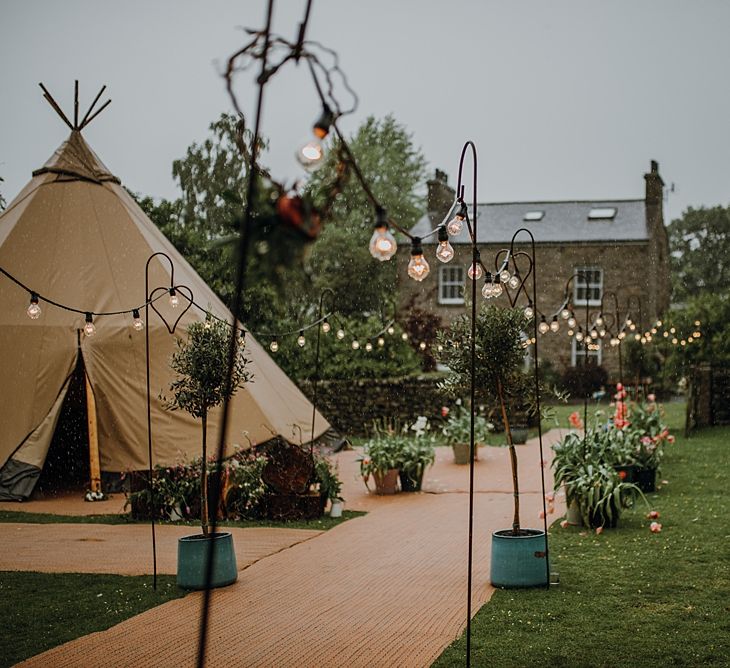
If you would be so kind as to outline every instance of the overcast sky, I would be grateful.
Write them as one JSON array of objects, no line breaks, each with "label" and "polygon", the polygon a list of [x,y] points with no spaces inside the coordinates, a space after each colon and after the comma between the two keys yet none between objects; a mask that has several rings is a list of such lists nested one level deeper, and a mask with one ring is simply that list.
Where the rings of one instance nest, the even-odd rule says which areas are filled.
[{"label": "overcast sky", "polygon": [[[667,203],[667,218],[677,217],[687,206],[728,204],[730,179],[730,39],[730,3],[725,0],[498,1],[474,0],[314,0],[308,37],[335,49],[361,104],[356,113],[342,120],[342,129],[352,133],[366,116],[392,114],[411,131],[432,167],[446,170],[453,184],[461,146],[467,138],[475,141],[479,154],[479,201],[643,198],[643,176],[654,158],[666,183],[676,185]],[[94,149],[129,189],[158,197],[176,196],[170,165],[192,141],[204,139],[208,124],[230,106],[219,72],[222,62],[245,41],[240,27],[262,27],[265,7],[264,0],[123,0],[0,0],[0,92],[1,96],[0,171],[2,192],[10,200],[64,139],[68,131],[43,99],[37,82],[43,81],[68,113],[72,113],[73,79],[80,79],[82,109],[87,106],[103,83],[114,102],[83,132]],[[292,149],[306,135],[319,109],[306,69],[293,67],[272,81],[265,98],[263,129],[272,144],[265,160],[280,181],[300,176]],[[279,0],[275,6],[275,31],[293,40],[305,0]],[[250,73],[236,79],[236,89],[247,110],[252,108],[255,90]]]}]

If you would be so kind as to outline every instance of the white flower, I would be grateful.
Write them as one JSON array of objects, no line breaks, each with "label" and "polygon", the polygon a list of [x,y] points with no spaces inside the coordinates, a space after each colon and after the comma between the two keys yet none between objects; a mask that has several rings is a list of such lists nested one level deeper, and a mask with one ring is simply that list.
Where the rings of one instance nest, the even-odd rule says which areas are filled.
[{"label": "white flower", "polygon": [[419,416],[416,421],[411,427],[412,430],[415,431],[417,436],[421,436],[428,427],[428,419],[424,416]]}]

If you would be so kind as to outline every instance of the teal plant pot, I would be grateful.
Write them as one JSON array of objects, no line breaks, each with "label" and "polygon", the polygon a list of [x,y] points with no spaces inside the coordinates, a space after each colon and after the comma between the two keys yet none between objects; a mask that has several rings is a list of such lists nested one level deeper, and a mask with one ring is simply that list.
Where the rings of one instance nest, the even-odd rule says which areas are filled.
[{"label": "teal plant pot", "polygon": [[546,541],[544,531],[529,529],[523,529],[520,535],[514,536],[511,530],[502,530],[492,533],[492,542],[490,580],[493,586],[505,588],[518,588],[548,586],[548,567],[546,563]]},{"label": "teal plant pot", "polygon": [[458,465],[465,465],[470,463],[470,449],[471,451],[470,443],[454,443],[452,446],[454,457],[454,463]]},{"label": "teal plant pot", "polygon": [[185,589],[205,589],[206,568],[209,546],[212,545],[213,568],[211,587],[215,588],[224,586],[234,583],[237,579],[237,564],[232,536],[229,531],[207,536],[200,534],[182,537],[178,541],[177,585]]}]

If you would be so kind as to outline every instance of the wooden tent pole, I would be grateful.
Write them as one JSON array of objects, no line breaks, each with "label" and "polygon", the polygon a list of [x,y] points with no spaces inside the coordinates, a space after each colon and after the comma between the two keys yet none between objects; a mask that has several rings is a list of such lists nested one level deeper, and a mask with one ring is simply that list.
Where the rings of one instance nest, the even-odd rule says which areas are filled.
[{"label": "wooden tent pole", "polygon": [[99,453],[97,421],[96,403],[88,375],[85,374],[86,394],[87,414],[89,449],[90,479],[90,490],[93,492],[101,492],[100,460]]}]

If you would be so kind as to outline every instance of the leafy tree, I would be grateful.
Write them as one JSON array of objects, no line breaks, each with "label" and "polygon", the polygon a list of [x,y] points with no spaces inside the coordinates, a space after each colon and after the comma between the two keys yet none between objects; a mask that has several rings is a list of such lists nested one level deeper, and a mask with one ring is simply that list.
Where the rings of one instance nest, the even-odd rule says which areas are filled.
[{"label": "leafy tree", "polygon": [[[373,259],[368,250],[368,243],[372,234],[375,212],[363,189],[354,176],[350,176],[342,192],[332,204],[330,221],[312,250],[310,262],[316,291],[329,286],[336,292],[338,309],[347,314],[354,314],[378,311],[383,301],[392,301],[395,295],[396,265],[394,261],[380,263]],[[414,225],[423,212],[424,200],[419,190],[426,177],[426,161],[420,149],[413,145],[413,137],[390,114],[380,121],[370,116],[347,142],[366,180],[374,194],[386,209],[390,218],[406,229]],[[323,184],[331,180],[339,165],[339,152],[336,140],[324,166],[313,175],[307,187],[314,193],[315,202]]]},{"label": "leafy tree", "polygon": [[668,227],[671,258],[673,301],[683,302],[704,291],[726,294],[730,291],[730,223],[730,207],[717,206],[710,208],[688,208],[680,218],[673,221]]},{"label": "leafy tree", "polygon": [[165,403],[170,410],[182,409],[201,421],[202,429],[201,506],[201,521],[203,534],[207,536],[209,517],[208,509],[207,460],[207,418],[210,410],[235,394],[240,386],[252,378],[246,367],[249,361],[244,354],[244,342],[237,338],[237,352],[232,372],[230,388],[227,387],[228,359],[233,330],[227,323],[214,319],[208,314],[205,321],[191,324],[187,329],[187,340],[177,339],[178,348],[173,354],[170,364],[179,377],[169,386],[173,397]]}]

